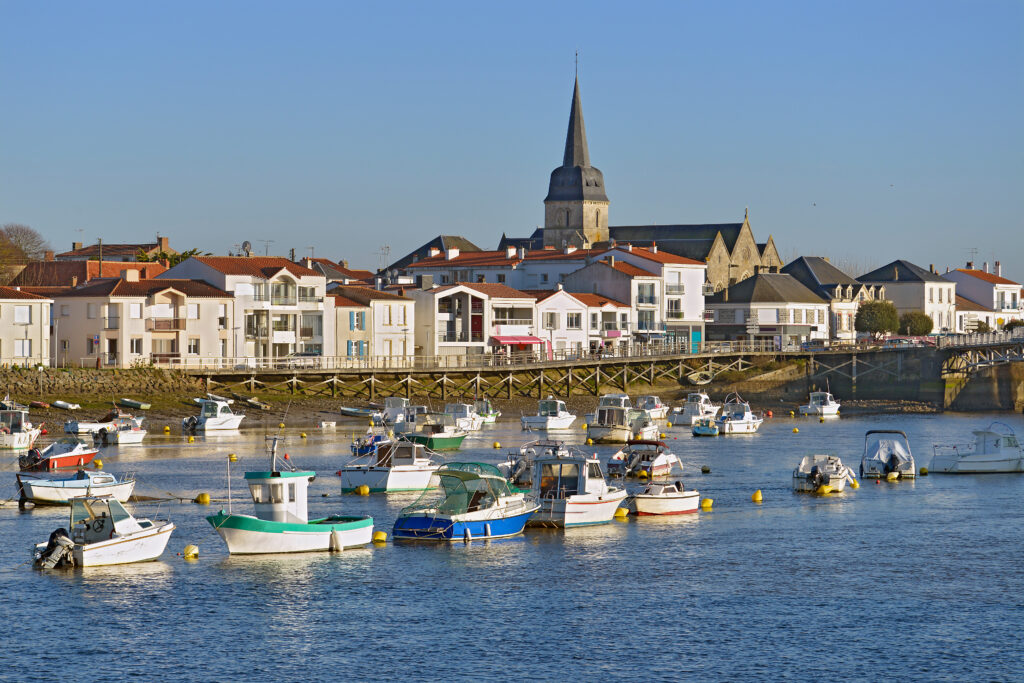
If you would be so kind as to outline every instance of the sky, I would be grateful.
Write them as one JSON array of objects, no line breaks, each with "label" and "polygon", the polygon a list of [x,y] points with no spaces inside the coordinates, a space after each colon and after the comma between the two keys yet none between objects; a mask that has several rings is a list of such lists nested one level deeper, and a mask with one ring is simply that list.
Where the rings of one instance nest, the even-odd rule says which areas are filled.
[{"label": "sky", "polygon": [[76,241],[133,242],[167,234],[174,248],[226,253],[247,239],[261,253],[323,256],[374,269],[386,244],[392,261],[438,234],[460,234],[491,250],[502,234],[525,236],[541,223],[549,173],[561,163],[577,52],[582,99],[592,163],[604,173],[611,225],[738,222],[747,208],[758,241],[772,235],[784,261],[799,255],[827,255],[856,275],[896,258],[942,269],[1001,259],[1004,274],[1024,282],[1024,2],[610,2],[186,2],[0,2],[0,222],[30,224],[61,251]]}]

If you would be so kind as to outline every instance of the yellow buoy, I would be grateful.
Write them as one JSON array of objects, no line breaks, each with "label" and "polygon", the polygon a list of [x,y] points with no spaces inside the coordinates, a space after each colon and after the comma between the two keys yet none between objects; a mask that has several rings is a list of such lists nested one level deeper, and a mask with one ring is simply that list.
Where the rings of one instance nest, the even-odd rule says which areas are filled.
[{"label": "yellow buoy", "polygon": [[95,459],[93,462],[94,467],[97,469],[102,469],[103,465],[103,463],[101,459]]},{"label": "yellow buoy", "polygon": [[502,447],[501,446],[500,442],[496,441],[494,442],[493,443],[493,448],[495,449],[499,449]]},{"label": "yellow buoy", "polygon": [[363,496],[368,496],[370,493],[370,489],[368,485],[364,484],[356,487],[354,492],[358,495]]},{"label": "yellow buoy", "polygon": [[795,417],[795,411],[790,410],[789,413],[790,417]]},{"label": "yellow buoy", "polygon": [[187,560],[193,560],[198,559],[199,553],[198,545],[190,544],[186,545],[182,553],[183,558]]},{"label": "yellow buoy", "polygon": [[170,426],[166,425],[165,425],[163,429],[164,433],[169,433],[171,430]]},{"label": "yellow buoy", "polygon": [[648,477],[648,474],[646,470],[642,469],[641,469],[636,472],[636,476],[639,478],[643,479]]},{"label": "yellow buoy", "polygon": [[660,438],[664,439],[665,437],[666,439],[666,434],[663,432],[659,434]]},{"label": "yellow buoy", "polygon": [[756,503],[760,503],[764,500],[760,488],[753,493],[751,498],[752,502]]},{"label": "yellow buoy", "polygon": [[307,438],[307,434],[305,432],[301,432],[303,433],[300,433],[300,438],[304,439]]},{"label": "yellow buoy", "polygon": [[193,502],[197,504],[204,505],[209,505],[210,501],[210,497],[209,494],[204,492],[197,495]]},{"label": "yellow buoy", "polygon": [[188,443],[194,443],[194,436],[191,436],[191,434],[188,438]]},{"label": "yellow buoy", "polygon": [[378,530],[373,533],[372,540],[375,543],[385,543],[387,539],[387,533],[383,531]]},{"label": "yellow buoy", "polygon": [[667,422],[666,424],[667,428],[672,428],[673,424],[671,422]]},{"label": "yellow buoy", "polygon": [[713,504],[713,499],[708,498],[704,498],[701,502],[700,506],[703,511],[711,511]]},{"label": "yellow buoy", "polygon": [[794,433],[799,433],[799,429],[795,427],[794,427],[792,431]]},{"label": "yellow buoy", "polygon": [[897,472],[889,472],[886,477],[887,481],[896,481],[899,477],[899,473]]},{"label": "yellow buoy", "polygon": [[278,424],[280,429],[284,429],[285,427],[285,423],[282,422]]},{"label": "yellow buoy", "polygon": [[582,427],[582,430],[586,431],[588,427],[589,426],[585,423],[583,423],[581,427]]},{"label": "yellow buoy", "polygon": [[231,452],[228,456],[229,463],[230,462],[237,462],[238,459],[236,454]]},{"label": "yellow buoy", "polygon": [[920,471],[920,476],[927,476],[928,474],[928,468],[926,467],[921,467],[919,473]]},{"label": "yellow buoy", "polygon": [[825,422],[825,418],[823,416],[819,417],[819,419],[820,424]]},{"label": "yellow buoy", "polygon": [[860,487],[859,482],[855,479],[851,479],[850,481],[850,485],[852,489],[856,490]]},{"label": "yellow buoy", "polygon": [[589,437],[586,441],[586,444],[589,445],[593,445],[594,441],[590,438]]},{"label": "yellow buoy", "polygon": [[830,485],[826,484],[822,484],[817,488],[816,493],[819,495],[826,495],[830,494],[834,492],[834,488]]},{"label": "yellow buoy", "polygon": [[369,426],[373,427],[374,425],[375,427],[373,418],[370,418],[369,421]]},{"label": "yellow buoy", "polygon": [[629,513],[628,509],[623,507],[617,507],[614,513],[614,517],[617,519],[622,519],[627,517]]}]

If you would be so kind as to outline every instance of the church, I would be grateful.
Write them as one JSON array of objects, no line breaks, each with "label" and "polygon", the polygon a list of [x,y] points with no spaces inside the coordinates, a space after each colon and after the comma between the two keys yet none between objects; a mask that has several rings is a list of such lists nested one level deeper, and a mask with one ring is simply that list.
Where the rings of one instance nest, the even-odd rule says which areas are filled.
[{"label": "church", "polygon": [[503,235],[497,249],[503,250],[510,246],[532,249],[574,247],[587,249],[608,247],[615,243],[625,243],[645,247],[656,245],[660,250],[707,263],[707,281],[716,292],[760,272],[776,272],[783,265],[771,236],[763,243],[756,242],[746,210],[742,222],[714,224],[634,225],[609,226],[609,202],[602,172],[591,164],[584,123],[578,77],[574,84],[562,164],[551,172],[547,195],[544,200],[544,225],[527,238],[510,238]]}]

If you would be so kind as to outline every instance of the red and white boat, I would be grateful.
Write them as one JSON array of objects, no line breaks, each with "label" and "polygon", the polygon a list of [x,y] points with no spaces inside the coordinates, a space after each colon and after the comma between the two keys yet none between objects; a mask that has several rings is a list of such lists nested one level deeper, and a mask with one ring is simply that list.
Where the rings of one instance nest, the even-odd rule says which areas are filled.
[{"label": "red and white boat", "polygon": [[681,481],[665,483],[650,483],[639,493],[633,495],[633,501],[635,508],[635,513],[640,516],[667,515],[675,515],[693,513],[697,513],[700,502],[700,493],[695,490],[685,490]]},{"label": "red and white boat", "polygon": [[76,437],[64,437],[40,450],[34,448],[19,456],[19,468],[24,471],[45,471],[68,467],[80,467],[91,463],[98,452],[97,448]]}]

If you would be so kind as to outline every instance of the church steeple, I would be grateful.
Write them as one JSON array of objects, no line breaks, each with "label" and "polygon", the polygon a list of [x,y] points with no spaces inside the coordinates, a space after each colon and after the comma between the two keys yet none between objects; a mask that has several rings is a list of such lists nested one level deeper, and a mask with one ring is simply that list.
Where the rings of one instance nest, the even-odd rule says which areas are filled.
[{"label": "church steeple", "polygon": [[575,81],[563,161],[563,167],[590,167],[590,162],[582,110],[578,80]]}]

